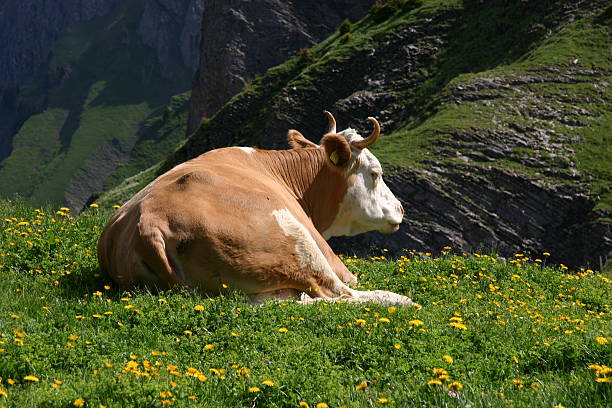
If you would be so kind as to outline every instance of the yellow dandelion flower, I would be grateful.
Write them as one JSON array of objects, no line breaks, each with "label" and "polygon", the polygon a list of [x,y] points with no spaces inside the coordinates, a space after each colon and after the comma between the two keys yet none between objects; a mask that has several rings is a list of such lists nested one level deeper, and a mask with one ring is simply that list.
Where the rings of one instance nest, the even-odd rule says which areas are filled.
[{"label": "yellow dandelion flower", "polygon": [[391,320],[385,317],[383,317],[379,319],[379,322],[384,323],[389,323],[390,321]]},{"label": "yellow dandelion flower", "polygon": [[288,332],[288,329],[284,327],[282,327],[277,330],[281,333],[285,333]]},{"label": "yellow dandelion flower", "polygon": [[600,378],[596,378],[596,382],[601,383],[612,383],[612,378],[608,377],[598,377]]},{"label": "yellow dandelion flower", "polygon": [[382,397],[378,399],[378,402],[382,404],[387,404],[389,401],[389,399],[384,397]]},{"label": "yellow dandelion flower", "polygon": [[257,387],[253,386],[248,389],[249,392],[254,393],[258,392],[261,390]]},{"label": "yellow dandelion flower", "polygon": [[324,403],[325,402],[321,402],[316,405],[316,408],[329,408],[328,404]]},{"label": "yellow dandelion flower", "polygon": [[445,355],[444,354],[443,359],[446,363],[452,364],[454,362],[453,358],[449,355]]},{"label": "yellow dandelion flower", "polygon": [[427,382],[427,385],[432,386],[438,386],[442,385],[442,382],[439,380],[431,380]]},{"label": "yellow dandelion flower", "polygon": [[184,330],[183,333],[187,335],[191,335],[194,333],[190,330]]},{"label": "yellow dandelion flower", "polygon": [[309,404],[307,402],[303,401],[302,400],[299,404],[299,407],[302,408],[310,408]]},{"label": "yellow dandelion flower", "polygon": [[396,308],[396,307],[391,306],[389,307],[388,307],[387,311],[390,313],[395,313],[397,309]]},{"label": "yellow dandelion flower", "polygon": [[81,407],[85,406],[85,400],[82,398],[78,398],[73,402],[73,406],[77,407]]},{"label": "yellow dandelion flower", "polygon": [[39,378],[33,375],[28,375],[24,377],[24,380],[34,382],[38,382],[39,380]]},{"label": "yellow dandelion flower", "polygon": [[262,384],[270,387],[274,386],[275,384],[273,381],[269,380],[266,380],[262,381]]},{"label": "yellow dandelion flower", "polygon": [[439,376],[444,375],[448,375],[448,373],[445,369],[441,368],[433,368],[432,372],[434,373],[432,374]]},{"label": "yellow dandelion flower", "polygon": [[411,326],[421,326],[423,325],[423,321],[419,320],[411,320],[407,323]]},{"label": "yellow dandelion flower", "polygon": [[465,324],[456,322],[452,322],[451,321],[450,326],[463,330],[467,330],[467,326]]},{"label": "yellow dandelion flower", "polygon": [[602,345],[606,344],[609,341],[606,338],[602,337],[597,337],[596,336],[595,341],[598,343]]},{"label": "yellow dandelion flower", "polygon": [[202,305],[196,305],[194,308],[194,310],[199,311],[201,311],[205,309],[206,308]]},{"label": "yellow dandelion flower", "polygon": [[514,363],[518,364],[519,362],[518,358],[515,356],[514,355],[511,359]]},{"label": "yellow dandelion flower", "polygon": [[520,379],[513,379],[512,381],[517,388],[523,388],[524,385],[522,380]]},{"label": "yellow dandelion flower", "polygon": [[249,375],[250,371],[251,370],[246,367],[242,367],[237,370],[237,374],[240,376],[244,377]]},{"label": "yellow dandelion flower", "polygon": [[367,388],[367,383],[366,381],[362,381],[357,385],[355,387],[356,390],[362,390],[366,388]]},{"label": "yellow dandelion flower", "polygon": [[454,381],[456,382],[453,382],[448,385],[448,389],[451,391],[456,392],[460,391],[463,387],[463,386],[460,382]]},{"label": "yellow dandelion flower", "polygon": [[204,346],[204,350],[211,350],[215,347],[214,344],[207,344]]},{"label": "yellow dandelion flower", "polygon": [[95,203],[93,203],[89,205],[89,207],[94,208],[98,208],[99,206],[99,204]]},{"label": "yellow dandelion flower", "polygon": [[8,397],[8,392],[5,390],[1,388],[0,389],[0,397],[6,397],[4,398]]},{"label": "yellow dandelion flower", "polygon": [[395,345],[394,343],[394,348],[398,350],[401,349],[401,344],[397,343]]}]

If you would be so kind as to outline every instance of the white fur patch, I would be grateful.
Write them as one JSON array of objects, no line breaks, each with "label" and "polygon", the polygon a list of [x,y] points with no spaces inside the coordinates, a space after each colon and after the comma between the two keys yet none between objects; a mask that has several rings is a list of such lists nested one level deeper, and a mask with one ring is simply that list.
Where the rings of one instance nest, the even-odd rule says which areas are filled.
[{"label": "white fur patch", "polygon": [[255,149],[250,147],[236,147],[234,148],[239,149],[248,154],[251,154],[255,152]]},{"label": "white fur patch", "polygon": [[314,239],[304,225],[298,221],[288,209],[272,210],[272,214],[276,220],[286,236],[292,237],[296,241],[295,248],[301,267],[306,268],[310,268],[321,274],[321,276],[329,276],[341,286],[344,286],[332,269],[325,257],[317,245]]}]

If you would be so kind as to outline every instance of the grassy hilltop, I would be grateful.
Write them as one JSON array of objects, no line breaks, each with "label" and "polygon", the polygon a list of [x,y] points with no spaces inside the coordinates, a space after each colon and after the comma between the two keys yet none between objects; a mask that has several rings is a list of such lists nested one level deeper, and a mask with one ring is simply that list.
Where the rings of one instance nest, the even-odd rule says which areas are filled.
[{"label": "grassy hilltop", "polygon": [[305,306],[290,302],[249,305],[245,298],[228,290],[224,296],[209,299],[191,291],[177,290],[154,294],[144,290],[121,292],[101,276],[95,255],[98,236],[113,209],[93,208],[75,219],[67,209],[36,209],[19,202],[0,201],[0,291],[0,407],[130,406],[225,407],[232,406],[293,407],[392,407],[421,406],[604,407],[612,396],[611,274],[546,266],[548,253],[531,260],[521,253],[508,260],[492,255],[456,253],[448,248],[440,258],[407,250],[396,262],[385,259],[385,252],[368,259],[345,257],[344,262],[359,277],[359,289],[388,289],[412,297],[422,308],[394,308],[372,304],[322,303]]}]

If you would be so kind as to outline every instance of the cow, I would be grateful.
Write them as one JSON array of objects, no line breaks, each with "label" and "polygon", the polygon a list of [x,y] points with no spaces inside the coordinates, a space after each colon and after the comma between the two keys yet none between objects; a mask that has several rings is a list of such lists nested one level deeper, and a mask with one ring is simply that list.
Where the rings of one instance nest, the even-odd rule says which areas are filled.
[{"label": "cow", "polygon": [[320,300],[362,302],[370,301],[386,304],[415,305],[410,298],[384,290],[364,291],[352,289],[357,280],[325,241],[332,236],[353,235],[372,230],[388,233],[398,231],[405,210],[382,180],[382,168],[378,160],[368,149],[380,136],[380,125],[376,119],[368,117],[374,128],[370,136],[364,139],[351,127],[337,133],[334,116],[325,110],[329,130],[316,145],[296,130],[288,131],[289,150],[264,150],[248,147],[228,147],[209,151],[170,170],[153,181],[116,211],[101,234],[98,247],[98,256],[101,267],[120,287],[126,289],[138,285],[161,289],[178,285],[190,287],[212,297],[231,289],[245,293],[252,302],[260,303],[267,299],[282,300],[295,297],[302,304]]}]

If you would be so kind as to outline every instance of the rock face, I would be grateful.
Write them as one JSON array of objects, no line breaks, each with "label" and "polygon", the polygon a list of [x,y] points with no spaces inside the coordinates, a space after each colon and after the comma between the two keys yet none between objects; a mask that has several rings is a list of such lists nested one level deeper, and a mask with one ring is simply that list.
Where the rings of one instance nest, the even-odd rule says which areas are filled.
[{"label": "rock face", "polygon": [[199,49],[200,43],[200,27],[203,10],[206,4],[206,0],[150,0],[145,2],[143,14],[139,24],[138,31],[140,37],[144,44],[157,51],[158,59],[162,66],[164,75],[170,77],[175,75],[171,66],[177,62],[172,60],[172,51],[178,47],[180,54],[180,62],[194,72],[197,67],[200,53]]},{"label": "rock face", "polygon": [[198,127],[202,118],[211,116],[234,95],[243,89],[249,82],[272,66],[278,65],[302,48],[311,46],[327,37],[346,18],[355,21],[364,16],[374,0],[287,1],[267,0],[254,2],[249,0],[208,0],[202,23],[202,44],[199,68],[194,77],[188,129],[189,134]]},{"label": "rock face", "polygon": [[[365,117],[374,115],[382,122],[383,134],[376,153],[397,166],[387,170],[386,180],[406,208],[406,217],[399,233],[388,235],[370,233],[350,238],[334,238],[331,242],[336,252],[364,254],[384,248],[399,256],[404,248],[437,253],[446,245],[458,250],[494,250],[507,257],[523,251],[541,258],[544,251],[552,253],[548,261],[574,266],[600,267],[612,248],[609,210],[601,206],[591,184],[593,177],[579,168],[576,150],[588,148],[601,135],[589,140],[589,129],[605,129],[606,108],[610,104],[609,85],[611,71],[597,56],[597,45],[587,44],[592,59],[580,62],[573,60],[547,65],[557,57],[544,51],[531,51],[549,36],[559,35],[545,45],[565,43],[561,26],[577,30],[590,26],[595,34],[599,28],[580,21],[603,12],[602,2],[585,2],[584,16],[570,2],[523,3],[515,6],[500,0],[487,6],[474,2],[473,7],[444,9],[412,19],[369,37],[367,44],[351,44],[351,38],[336,37],[337,52],[332,46],[313,47],[313,59],[296,57],[254,83],[204,123],[179,152],[169,159],[164,169],[212,149],[232,145],[251,145],[263,148],[287,148],[285,137],[287,129],[296,128],[316,142],[325,132],[326,123],[321,110],[332,110],[340,128],[353,127],[367,135]],[[474,34],[483,30],[476,22],[490,20],[490,14],[498,12],[524,22],[531,15],[538,24],[508,28],[485,24],[481,44],[475,43]],[[527,52],[539,52],[543,55],[514,66],[512,62],[524,57]],[[464,47],[466,37],[473,43]]]}]

